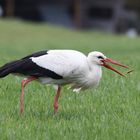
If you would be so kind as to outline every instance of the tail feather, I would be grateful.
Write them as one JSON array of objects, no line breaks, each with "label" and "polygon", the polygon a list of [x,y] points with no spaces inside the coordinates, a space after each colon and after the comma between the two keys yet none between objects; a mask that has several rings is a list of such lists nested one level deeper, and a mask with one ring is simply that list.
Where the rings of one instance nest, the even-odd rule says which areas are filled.
[{"label": "tail feather", "polygon": [[15,61],[13,61],[4,65],[1,67],[0,68],[0,78],[2,78],[8,75],[9,74],[14,72],[18,65],[19,64],[19,60]]}]

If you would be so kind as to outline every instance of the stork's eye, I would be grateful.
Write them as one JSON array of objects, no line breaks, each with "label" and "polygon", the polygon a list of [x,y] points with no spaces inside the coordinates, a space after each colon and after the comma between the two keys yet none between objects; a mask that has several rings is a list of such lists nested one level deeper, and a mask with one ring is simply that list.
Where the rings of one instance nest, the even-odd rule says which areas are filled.
[{"label": "stork's eye", "polygon": [[101,56],[96,57],[98,58],[101,59],[105,59]]}]

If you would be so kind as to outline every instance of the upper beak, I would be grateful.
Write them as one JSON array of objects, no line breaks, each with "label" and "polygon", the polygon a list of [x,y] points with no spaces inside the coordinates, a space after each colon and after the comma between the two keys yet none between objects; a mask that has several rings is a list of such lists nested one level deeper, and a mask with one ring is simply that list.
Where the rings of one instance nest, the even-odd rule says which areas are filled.
[{"label": "upper beak", "polygon": [[101,61],[103,62],[102,66],[103,66],[113,71],[114,71],[122,76],[126,76],[120,72],[109,65],[106,63],[108,62],[122,67],[127,68],[129,67],[127,66],[126,66],[110,58],[107,58]]}]

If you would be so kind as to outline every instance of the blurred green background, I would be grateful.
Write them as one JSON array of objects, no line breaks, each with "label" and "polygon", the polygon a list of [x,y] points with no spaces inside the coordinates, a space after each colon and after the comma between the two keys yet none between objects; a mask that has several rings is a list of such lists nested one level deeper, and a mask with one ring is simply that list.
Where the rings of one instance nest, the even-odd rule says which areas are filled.
[{"label": "blurred green background", "polygon": [[[140,37],[134,37],[132,38],[125,35],[117,35],[110,33],[88,30],[74,30],[55,26],[43,23],[24,22],[20,20],[0,20],[0,66],[10,61],[21,58],[36,51],[54,49],[71,49],[78,50],[86,54],[95,50],[103,52],[107,56],[119,61],[130,66],[131,69],[134,69],[134,72],[127,75],[127,78],[122,77],[110,71],[103,69],[103,77],[99,86],[97,89],[85,91],[79,94],[76,94],[64,87],[59,102],[60,107],[59,112],[55,117],[53,113],[53,103],[54,91],[52,87],[46,87],[34,82],[26,87],[25,102],[25,114],[21,117],[19,113],[20,82],[22,78],[12,76],[12,75],[0,80],[0,140],[23,140],[27,139],[34,140],[62,140],[66,139],[85,140],[113,140],[111,139],[120,140],[136,140],[140,139],[140,60]],[[119,70],[125,73],[128,72],[123,69]]]}]

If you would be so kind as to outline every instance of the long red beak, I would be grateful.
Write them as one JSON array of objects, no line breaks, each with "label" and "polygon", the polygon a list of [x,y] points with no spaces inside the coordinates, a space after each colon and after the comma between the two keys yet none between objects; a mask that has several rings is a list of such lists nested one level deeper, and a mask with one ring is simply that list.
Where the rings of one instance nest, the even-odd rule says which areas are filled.
[{"label": "long red beak", "polygon": [[101,61],[103,62],[102,66],[103,66],[113,71],[114,71],[122,76],[126,76],[120,72],[109,65],[107,64],[108,62],[122,67],[127,68],[129,67],[127,66],[126,66],[116,61],[111,59],[112,58],[107,58]]}]

